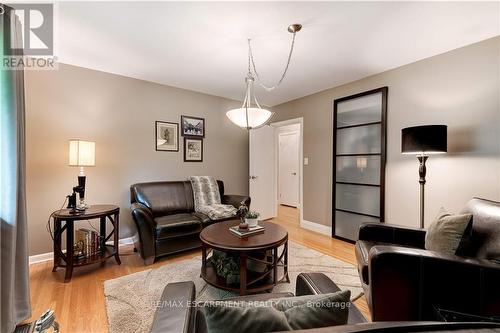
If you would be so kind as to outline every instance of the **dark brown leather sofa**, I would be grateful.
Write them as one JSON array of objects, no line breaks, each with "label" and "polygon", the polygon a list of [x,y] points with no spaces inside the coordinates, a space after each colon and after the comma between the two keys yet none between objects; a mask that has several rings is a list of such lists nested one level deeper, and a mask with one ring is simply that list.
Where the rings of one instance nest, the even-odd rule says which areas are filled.
[{"label": "dark brown leather sofa", "polygon": [[[185,282],[171,283],[167,285],[162,294],[160,305],[166,304],[157,308],[153,322],[151,333],[171,333],[175,332],[192,333],[207,333],[207,328],[201,302],[195,306],[188,306],[194,304],[196,292],[194,282]],[[296,296],[321,294],[332,293],[340,290],[336,284],[325,275],[321,273],[302,273],[297,277],[296,286]],[[275,298],[288,297],[294,297],[293,293],[266,293],[262,294],[249,295],[225,300],[252,301],[264,301]],[[367,321],[357,307],[352,304],[349,308],[349,324],[363,323]]]},{"label": "dark brown leather sofa", "polygon": [[[204,303],[195,303],[196,290],[193,281],[168,284],[164,290],[152,324],[151,333],[207,333],[207,328],[202,308]],[[318,328],[295,331],[307,333],[347,333],[351,332],[392,333],[424,332],[461,333],[491,333],[500,331],[500,324],[486,323],[451,323],[429,322],[388,322],[368,323],[357,307],[351,303],[349,310],[348,325]],[[296,296],[322,294],[337,292],[339,288],[328,277],[321,273],[302,273],[297,277],[296,286]],[[282,297],[294,297],[292,293],[267,293],[245,296],[225,300],[250,301],[262,301]]]},{"label": "dark brown leather sofa", "polygon": [[462,213],[472,214],[472,232],[470,240],[457,255],[447,255],[425,250],[425,230],[400,227],[386,224],[365,224],[360,227],[358,240],[355,247],[358,269],[370,310],[374,321],[419,321],[436,319],[436,308],[480,316],[493,317],[500,316],[500,202],[475,198],[468,202]]},{"label": "dark brown leather sofa", "polygon": [[[130,186],[131,200],[131,212],[138,230],[140,244],[136,244],[136,248],[140,250],[141,256],[144,260],[146,265],[151,264],[158,257],[182,251],[197,248],[201,246],[199,234],[203,228],[215,222],[205,215],[194,211],[194,198],[191,183],[187,181],[165,181],[159,182],[138,183]],[[224,183],[218,180],[219,189],[222,203],[232,205],[237,208],[243,203],[250,207],[250,200],[249,196],[233,195],[224,195]]]}]

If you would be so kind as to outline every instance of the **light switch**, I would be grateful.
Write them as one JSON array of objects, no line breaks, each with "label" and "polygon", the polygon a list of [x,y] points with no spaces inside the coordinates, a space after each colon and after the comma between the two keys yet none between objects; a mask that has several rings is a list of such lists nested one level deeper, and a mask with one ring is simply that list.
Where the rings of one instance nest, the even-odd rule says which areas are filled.
[{"label": "light switch", "polygon": [[304,165],[308,165],[309,160],[308,157],[305,157],[304,160]]}]

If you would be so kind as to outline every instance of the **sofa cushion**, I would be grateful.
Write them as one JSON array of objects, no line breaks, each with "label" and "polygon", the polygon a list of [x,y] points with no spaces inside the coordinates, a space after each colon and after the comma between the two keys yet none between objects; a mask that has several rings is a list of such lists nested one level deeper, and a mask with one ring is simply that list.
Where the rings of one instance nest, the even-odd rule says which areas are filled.
[{"label": "sofa cushion", "polygon": [[182,236],[200,232],[202,229],[202,225],[200,219],[192,214],[188,213],[182,213],[178,214],[175,214],[158,217],[154,219],[157,224],[156,227],[156,233],[157,239],[162,239]]},{"label": "sofa cushion", "polygon": [[[190,181],[160,181],[158,182],[152,182],[138,183],[131,185],[130,189],[131,197],[131,203],[137,202],[145,206],[150,209],[155,217],[169,214],[194,212],[194,201],[192,187]],[[224,196],[224,185],[222,181],[217,180],[217,184],[219,188],[220,196],[222,199]]]},{"label": "sofa cushion", "polygon": [[198,212],[194,212],[193,215],[199,218],[201,222],[203,227],[206,227],[212,224],[219,222],[237,219],[237,217],[230,217],[222,219],[216,220],[212,220],[206,215],[202,213]]},{"label": "sofa cushion", "polygon": [[448,212],[442,207],[439,214],[429,227],[426,233],[425,244],[425,249],[451,255],[455,255],[463,238],[464,238],[466,229],[470,226],[472,215],[468,214],[454,215]]},{"label": "sofa cushion", "polygon": [[194,210],[194,208],[191,187],[189,182],[179,181],[168,181],[164,182],[152,182],[135,184],[131,186],[131,192],[132,202],[137,202],[142,204],[149,208],[155,217],[178,213],[187,213]]}]

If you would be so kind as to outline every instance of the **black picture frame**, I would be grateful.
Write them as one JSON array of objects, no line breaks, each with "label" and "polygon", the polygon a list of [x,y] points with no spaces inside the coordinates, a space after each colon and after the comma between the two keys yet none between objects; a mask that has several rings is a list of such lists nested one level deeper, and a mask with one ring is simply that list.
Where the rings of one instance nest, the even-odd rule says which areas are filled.
[{"label": "black picture frame", "polygon": [[[203,140],[202,138],[188,137],[184,137],[184,162],[203,162],[203,151],[204,149],[203,144]],[[197,158],[193,158],[188,156],[189,150],[191,149],[189,145],[195,142],[199,143],[200,150],[199,157]]]},{"label": "black picture frame", "polygon": [[[179,143],[180,139],[179,134],[179,123],[162,121],[155,121],[155,138],[154,142],[156,151],[171,152],[179,152]],[[161,146],[165,144],[159,144],[159,140],[161,139],[158,132],[159,128],[162,125],[168,125],[165,127],[169,127],[174,129],[173,140],[174,138],[174,143],[173,148],[169,148],[168,146],[162,147]]]},{"label": "black picture frame", "polygon": [[[204,138],[205,136],[205,118],[202,118],[190,116],[181,115],[181,135],[184,137],[189,137]],[[201,121],[201,129],[196,125],[192,123],[197,122],[198,122]],[[196,132],[201,131],[200,134]]]}]

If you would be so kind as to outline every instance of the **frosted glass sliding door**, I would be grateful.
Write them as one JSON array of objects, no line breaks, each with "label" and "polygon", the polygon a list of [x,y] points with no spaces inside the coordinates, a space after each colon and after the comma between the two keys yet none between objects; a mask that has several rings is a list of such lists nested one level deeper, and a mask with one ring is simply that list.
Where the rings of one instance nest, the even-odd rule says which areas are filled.
[{"label": "frosted glass sliding door", "polygon": [[356,242],[359,226],[364,222],[384,222],[384,185],[385,175],[386,141],[387,86],[362,93],[334,100],[333,180],[332,236]]}]

